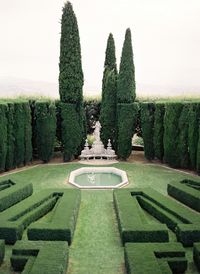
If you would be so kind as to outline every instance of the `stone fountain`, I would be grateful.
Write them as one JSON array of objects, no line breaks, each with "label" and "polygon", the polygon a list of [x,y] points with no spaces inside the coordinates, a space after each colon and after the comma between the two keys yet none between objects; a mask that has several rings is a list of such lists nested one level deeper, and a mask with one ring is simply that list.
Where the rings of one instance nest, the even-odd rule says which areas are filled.
[{"label": "stone fountain", "polygon": [[100,138],[101,125],[99,121],[97,121],[95,125],[95,129],[93,134],[95,138],[95,140],[92,146],[92,148],[89,148],[89,147],[87,139],[86,140],[84,148],[81,152],[80,159],[88,159],[86,160],[93,159],[103,159],[112,160],[117,158],[117,156],[112,148],[111,142],[109,138],[106,150]]}]

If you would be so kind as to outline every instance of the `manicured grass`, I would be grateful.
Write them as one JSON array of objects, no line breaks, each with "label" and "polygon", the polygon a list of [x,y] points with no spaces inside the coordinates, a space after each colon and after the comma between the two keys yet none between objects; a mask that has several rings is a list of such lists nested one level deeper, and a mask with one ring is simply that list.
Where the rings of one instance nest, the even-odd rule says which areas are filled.
[{"label": "manicured grass", "polygon": [[[110,274],[125,273],[123,250],[118,231],[112,200],[112,190],[84,190],[82,193],[82,201],[73,242],[70,248],[68,274],[81,273]],[[163,194],[167,196],[167,184],[172,181],[177,180],[192,179],[190,180],[200,181],[200,177],[189,175],[159,166],[142,164],[133,164],[124,162],[113,165],[118,168],[125,170],[128,176],[130,184],[126,187],[151,187]],[[27,183],[33,183],[34,194],[42,189],[53,188],[71,188],[72,186],[67,183],[67,179],[71,171],[75,169],[84,166],[77,163],[69,163],[71,164],[51,165],[41,165],[37,167],[31,168],[21,172],[0,177],[0,180],[10,179],[16,182]],[[10,269],[9,257],[11,253],[12,246],[6,246],[6,258],[0,269],[0,273],[10,274],[13,273]],[[189,263],[189,269],[186,273],[194,274],[198,272],[192,263]],[[187,256],[191,262],[192,259],[192,250],[188,248]]]}]

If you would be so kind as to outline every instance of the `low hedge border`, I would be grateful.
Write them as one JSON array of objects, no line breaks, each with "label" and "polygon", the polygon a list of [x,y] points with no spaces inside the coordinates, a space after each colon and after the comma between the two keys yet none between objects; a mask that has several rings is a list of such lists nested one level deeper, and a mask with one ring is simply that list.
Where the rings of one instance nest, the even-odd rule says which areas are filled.
[{"label": "low hedge border", "polygon": [[199,190],[194,188],[194,186],[196,186],[200,188],[200,182],[198,182],[190,180],[182,180],[184,181],[177,182],[173,182],[169,183],[167,188],[168,194],[186,205],[199,212],[200,212],[200,195]]},{"label": "low hedge border", "polygon": [[177,239],[178,241],[182,242],[184,246],[192,246],[194,242],[200,241],[200,216],[199,214],[180,204],[166,196],[165,196],[150,188],[142,189],[142,194],[138,195],[137,191],[134,189],[131,193],[132,195],[136,195],[141,207],[161,222],[165,224],[176,233]]},{"label": "low hedge border", "polygon": [[[117,189],[113,191],[114,204],[120,233],[123,244],[126,242],[167,242],[169,239],[168,230],[165,224],[148,224],[145,216],[136,198],[132,197],[131,194],[132,189]],[[143,193],[140,190],[138,193],[139,194]]]},{"label": "low hedge border", "polygon": [[69,251],[68,248],[68,244],[65,242],[56,241],[52,242],[44,241],[17,241],[13,248],[12,253],[11,260],[11,264],[15,271],[22,271],[22,274],[36,274],[40,273],[45,274],[53,274],[58,273],[62,274],[66,273],[68,264],[68,255]]},{"label": "low hedge border", "polygon": [[5,241],[0,239],[0,266],[2,264],[5,254]]},{"label": "low hedge border", "polygon": [[9,208],[0,214],[0,238],[5,239],[6,243],[11,244],[15,243],[17,240],[22,238],[23,231],[28,225],[37,220],[53,209],[59,198],[59,192],[57,192],[53,189],[54,190],[46,190],[36,194],[15,205],[14,207]]},{"label": "low hedge border", "polygon": [[43,222],[45,221],[35,223],[31,225],[28,229],[28,239],[31,240],[64,241],[68,241],[69,244],[71,244],[75,228],[77,218],[80,205],[81,197],[81,191],[77,189],[69,189],[62,192],[64,193],[60,199],[53,216],[50,222]]},{"label": "low hedge border", "polygon": [[19,183],[16,184],[16,183],[10,180],[5,180],[0,182],[0,212],[8,208],[26,198],[32,194],[33,192],[33,188],[31,183],[27,183],[26,185],[23,185]]},{"label": "low hedge border", "polygon": [[[161,242],[167,241],[167,231],[162,223],[161,225],[154,224],[150,225],[146,224],[145,219],[141,211],[141,207],[161,222],[165,224],[176,233],[177,240],[183,243],[184,246],[192,246],[194,242],[200,241],[200,218],[199,214],[192,211],[188,208],[165,196],[150,188],[146,188],[142,189],[127,189],[123,190],[119,189],[114,191],[114,201],[118,220],[119,228],[123,243],[126,242]],[[153,233],[151,234],[149,228],[153,228]],[[148,232],[144,231],[148,227]],[[161,233],[161,237],[159,233]]]},{"label": "low hedge border", "polygon": [[184,249],[180,243],[125,243],[125,264],[128,274],[138,273],[147,274],[161,274],[166,273],[164,274],[179,273],[184,273],[187,268],[187,260],[185,257],[185,253]]},{"label": "low hedge border", "polygon": [[51,222],[40,222],[33,225],[28,231],[28,235],[29,239],[42,240],[60,240],[67,241],[71,243],[74,231],[80,203],[81,196],[80,195],[80,190],[76,189],[48,189],[34,195],[19,203],[0,214],[0,238],[5,239],[7,243],[15,243],[15,241],[22,238],[23,231],[27,227],[33,222],[39,219],[53,209],[57,205],[54,212]]},{"label": "low hedge border", "polygon": [[193,259],[199,271],[200,271],[200,242],[198,243],[194,243],[193,250]]}]

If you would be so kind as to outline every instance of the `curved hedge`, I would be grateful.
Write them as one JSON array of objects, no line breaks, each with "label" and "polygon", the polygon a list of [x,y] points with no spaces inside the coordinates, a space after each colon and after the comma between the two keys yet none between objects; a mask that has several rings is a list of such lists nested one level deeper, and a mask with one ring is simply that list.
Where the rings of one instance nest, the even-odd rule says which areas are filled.
[{"label": "curved hedge", "polygon": [[39,158],[45,162],[49,161],[53,155],[54,145],[56,133],[56,111],[54,102],[46,101],[39,101],[35,103],[35,108],[36,130],[36,139],[38,154]]}]

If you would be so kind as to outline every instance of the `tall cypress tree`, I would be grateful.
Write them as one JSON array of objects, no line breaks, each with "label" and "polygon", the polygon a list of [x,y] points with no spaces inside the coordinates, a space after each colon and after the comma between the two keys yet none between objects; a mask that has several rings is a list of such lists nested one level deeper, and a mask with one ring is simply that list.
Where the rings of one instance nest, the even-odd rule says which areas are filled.
[{"label": "tall cypress tree", "polygon": [[136,95],[135,90],[135,71],[133,59],[132,41],[131,36],[131,32],[129,28],[127,28],[125,36],[125,40],[123,46],[121,58],[120,67],[118,79],[118,90],[117,95],[118,103],[132,103],[135,99]]},{"label": "tall cypress tree", "polygon": [[59,67],[60,71],[59,78],[59,90],[61,101],[67,103],[73,103],[82,102],[83,98],[82,92],[83,80],[83,74],[81,60],[81,56],[80,41],[77,20],[72,6],[70,2],[68,2],[63,6],[63,11],[61,23],[61,28],[60,51],[60,60]]},{"label": "tall cypress tree", "polygon": [[107,146],[108,139],[111,139],[113,145],[115,144],[115,140],[116,118],[116,103],[117,81],[117,69],[115,51],[115,45],[113,36],[110,32],[107,42],[106,52],[105,56],[104,69],[102,84],[102,100],[100,116],[100,120],[102,127],[101,134],[101,138],[105,146],[106,144]]},{"label": "tall cypress tree", "polygon": [[[73,159],[80,151],[83,144],[83,140],[85,136],[84,123],[83,95],[82,91],[83,83],[83,73],[82,69],[81,56],[80,41],[77,20],[71,4],[72,3],[68,2],[63,6],[63,11],[61,25],[60,54],[60,60],[59,67],[60,71],[59,78],[59,90],[61,101],[62,101],[61,108],[62,139],[64,147],[64,161],[68,161]],[[73,124],[80,125],[76,127],[76,133],[74,135]],[[74,116],[71,111],[73,109]],[[70,119],[71,116],[74,119]],[[70,135],[72,139],[70,141]],[[66,136],[66,132],[68,133]]]},{"label": "tall cypress tree", "polygon": [[104,99],[104,95],[106,86],[107,71],[111,71],[112,70],[117,76],[116,54],[115,56],[115,44],[114,39],[112,33],[110,33],[108,38],[107,43],[106,51],[105,55],[104,70],[102,84],[102,102]]},{"label": "tall cypress tree", "polygon": [[135,106],[133,103],[135,99],[135,72],[133,60],[133,54],[131,37],[131,33],[130,29],[126,29],[125,39],[122,51],[120,66],[117,85],[117,152],[117,156],[123,159],[127,159],[131,153],[132,149],[132,145],[131,140],[134,133],[135,129],[134,121],[136,120],[136,115],[137,111],[135,111]]}]

